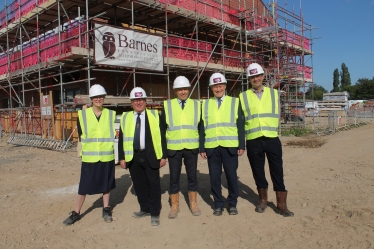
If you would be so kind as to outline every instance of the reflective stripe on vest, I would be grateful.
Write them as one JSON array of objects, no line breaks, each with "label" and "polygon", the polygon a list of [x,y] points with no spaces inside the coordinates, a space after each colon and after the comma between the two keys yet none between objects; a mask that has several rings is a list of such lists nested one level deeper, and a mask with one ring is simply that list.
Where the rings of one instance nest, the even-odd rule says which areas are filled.
[{"label": "reflective stripe on vest", "polygon": [[244,114],[245,120],[245,132],[247,140],[252,139],[263,136],[268,137],[277,137],[278,135],[279,120],[278,99],[278,91],[274,89],[266,87],[263,87],[263,92],[262,96],[260,100],[252,90],[248,90],[240,94],[239,96]]},{"label": "reflective stripe on vest", "polygon": [[[135,129],[134,112],[132,111],[123,113],[121,119],[120,124],[123,135],[123,145],[125,158],[124,158],[126,162],[130,162],[133,158],[134,153],[133,144]],[[150,110],[146,109],[147,115],[151,133],[153,145],[156,156],[158,160],[162,158],[161,134],[159,126],[159,116],[157,110]]]},{"label": "reflective stripe on vest", "polygon": [[167,148],[171,150],[194,149],[199,147],[199,143],[198,124],[200,117],[200,104],[197,100],[187,99],[183,111],[177,99],[163,101],[164,105],[166,122],[168,126],[166,132]]},{"label": "reflective stripe on vest", "polygon": [[237,123],[236,123],[238,116],[238,107],[239,101],[237,98],[233,98],[229,96],[226,96],[222,104],[218,110],[215,98],[203,101],[203,111],[202,115],[204,123],[205,137],[205,141],[204,148],[215,148],[219,146],[226,147],[239,147],[238,136]]},{"label": "reflective stripe on vest", "polygon": [[98,122],[97,118],[91,107],[83,110],[78,111],[79,120],[82,131],[81,139],[82,147],[82,151],[81,153],[83,162],[106,162],[114,160],[114,149],[115,131],[114,126],[115,116],[115,112],[111,110],[104,108]]}]

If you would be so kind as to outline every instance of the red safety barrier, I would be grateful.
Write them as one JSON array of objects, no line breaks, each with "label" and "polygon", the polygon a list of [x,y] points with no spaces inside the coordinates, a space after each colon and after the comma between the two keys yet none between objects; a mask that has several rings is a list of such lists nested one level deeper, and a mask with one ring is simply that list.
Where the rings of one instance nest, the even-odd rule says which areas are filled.
[{"label": "red safety barrier", "polygon": [[200,14],[209,16],[213,18],[234,24],[240,26],[240,20],[238,16],[239,10],[228,6],[224,4],[223,5],[213,0],[202,1],[188,0],[157,0],[161,3],[174,5],[188,10],[195,11]]},{"label": "red safety barrier", "polygon": [[304,38],[304,48],[309,50],[310,48],[310,40],[306,38]]},{"label": "red safety barrier", "polygon": [[0,27],[3,28],[6,26],[6,9],[4,9],[0,11]]},{"label": "red safety barrier", "polygon": [[196,60],[196,55],[197,55],[196,51],[184,50],[182,50],[180,54],[180,58],[185,60],[189,60],[194,61]]},{"label": "red safety barrier", "polygon": [[36,6],[36,1],[34,0],[30,0],[28,1],[24,1],[24,3],[21,3],[21,16],[23,16],[32,11]]},{"label": "red safety barrier", "polygon": [[[54,33],[45,35],[46,36],[41,35],[39,40],[40,48],[40,60],[45,61],[51,58],[59,56],[62,53],[66,53],[71,52],[71,48],[75,46],[78,47],[79,45],[79,27],[77,23],[67,26],[69,27],[66,31],[61,33],[61,51],[60,53],[59,40],[59,35]],[[32,42],[24,45],[22,49],[23,60],[21,60],[21,50],[17,51],[11,54],[10,72],[29,67],[38,64],[38,47],[37,40],[33,40]],[[8,57],[3,55],[0,59],[0,75],[6,74],[7,70]],[[84,32],[85,28],[85,25],[81,25],[81,32]],[[174,56],[180,56],[179,52]]]},{"label": "red safety barrier", "polygon": [[302,67],[304,66],[298,66],[296,67],[299,74],[300,72],[301,74],[304,73],[304,78],[311,79],[312,77],[312,68],[306,66]]},{"label": "red safety barrier", "polygon": [[198,56],[199,60],[199,61],[206,62],[208,61],[210,54],[211,53],[199,52]]},{"label": "red safety barrier", "polygon": [[[182,38],[170,36],[168,36],[168,46],[171,47],[176,47],[181,48],[181,47],[194,49],[198,48],[199,50],[210,51],[212,50],[212,44],[205,42],[199,41],[198,44],[197,48],[196,46],[196,41],[192,39]],[[163,43],[166,44],[166,41],[164,37],[163,39]]]},{"label": "red safety barrier", "polygon": [[223,61],[223,65],[227,66],[236,67],[241,67],[241,63],[240,54],[241,56],[240,52],[231,50],[223,50],[223,52],[221,48],[221,54],[222,52],[225,56],[225,58]]},{"label": "red safety barrier", "polygon": [[302,46],[306,49],[309,49],[310,45],[310,40],[300,35],[287,30],[282,29],[280,33],[280,37],[288,42],[289,42],[298,46]]}]

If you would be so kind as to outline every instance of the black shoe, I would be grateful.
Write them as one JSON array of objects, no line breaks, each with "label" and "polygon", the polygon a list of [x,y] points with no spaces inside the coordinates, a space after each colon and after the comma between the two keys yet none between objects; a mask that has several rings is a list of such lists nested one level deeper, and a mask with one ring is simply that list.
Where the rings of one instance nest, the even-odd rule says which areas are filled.
[{"label": "black shoe", "polygon": [[137,218],[141,218],[146,216],[150,216],[150,213],[148,212],[140,211],[138,212],[133,212],[133,217]]},{"label": "black shoe", "polygon": [[228,208],[229,215],[237,215],[238,213],[238,211],[236,207],[237,206],[229,205],[229,210]]},{"label": "black shoe", "polygon": [[112,220],[112,213],[109,207],[105,207],[107,208],[103,208],[102,213],[102,217],[106,223],[108,223],[112,222],[113,218]]},{"label": "black shoe", "polygon": [[213,213],[213,215],[217,216],[221,216],[223,212],[223,208],[216,208]]},{"label": "black shoe", "polygon": [[152,226],[156,226],[160,225],[160,221],[159,216],[151,216],[151,224]]},{"label": "black shoe", "polygon": [[75,223],[76,221],[80,220],[80,215],[74,211],[71,212],[69,217],[63,221],[63,224],[66,225],[71,225]]}]

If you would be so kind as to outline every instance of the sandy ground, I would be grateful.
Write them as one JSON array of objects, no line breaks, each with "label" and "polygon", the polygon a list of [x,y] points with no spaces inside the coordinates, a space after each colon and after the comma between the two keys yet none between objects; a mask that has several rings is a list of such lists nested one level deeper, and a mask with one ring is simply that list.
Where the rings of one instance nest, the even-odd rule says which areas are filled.
[{"label": "sandy ground", "polygon": [[[181,183],[181,209],[177,219],[171,220],[167,218],[169,210],[167,189],[169,178],[167,165],[161,171],[162,200],[161,223],[160,227],[150,227],[150,217],[136,219],[132,217],[132,212],[139,209],[133,190],[129,172],[117,165],[116,172],[117,188],[112,192],[111,199],[114,219],[113,223],[104,223],[101,217],[101,195],[88,196],[82,210],[82,219],[72,226],[64,226],[62,222],[74,208],[80,171],[80,160],[74,151],[64,153],[28,147],[9,145],[3,140],[0,144],[0,248],[374,248],[374,170],[373,155],[374,123],[323,138],[327,142],[321,147],[312,149],[286,146],[287,141],[302,139],[293,137],[283,137],[285,181],[289,193],[288,206],[296,215],[292,218],[285,218],[275,213],[275,194],[270,190],[269,207],[264,214],[259,214],[254,211],[257,200],[256,189],[246,155],[241,157],[238,171],[240,194],[238,205],[239,215],[231,216],[226,212],[220,217],[213,216],[208,170],[206,161],[199,159],[199,191],[198,202],[203,214],[198,217],[192,216],[188,208],[186,194],[187,188],[185,171],[183,173]],[[226,183],[223,179],[223,194],[227,195]]]}]

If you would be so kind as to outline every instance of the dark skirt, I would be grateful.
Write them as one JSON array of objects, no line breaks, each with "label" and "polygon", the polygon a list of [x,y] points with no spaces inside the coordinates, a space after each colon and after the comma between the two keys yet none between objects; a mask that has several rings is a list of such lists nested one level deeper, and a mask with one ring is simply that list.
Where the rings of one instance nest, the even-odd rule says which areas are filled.
[{"label": "dark skirt", "polygon": [[83,195],[88,195],[104,193],[108,192],[116,187],[115,180],[115,165],[114,160],[109,162],[100,162],[92,163],[82,162],[81,171],[80,181],[79,185],[78,194]]}]

